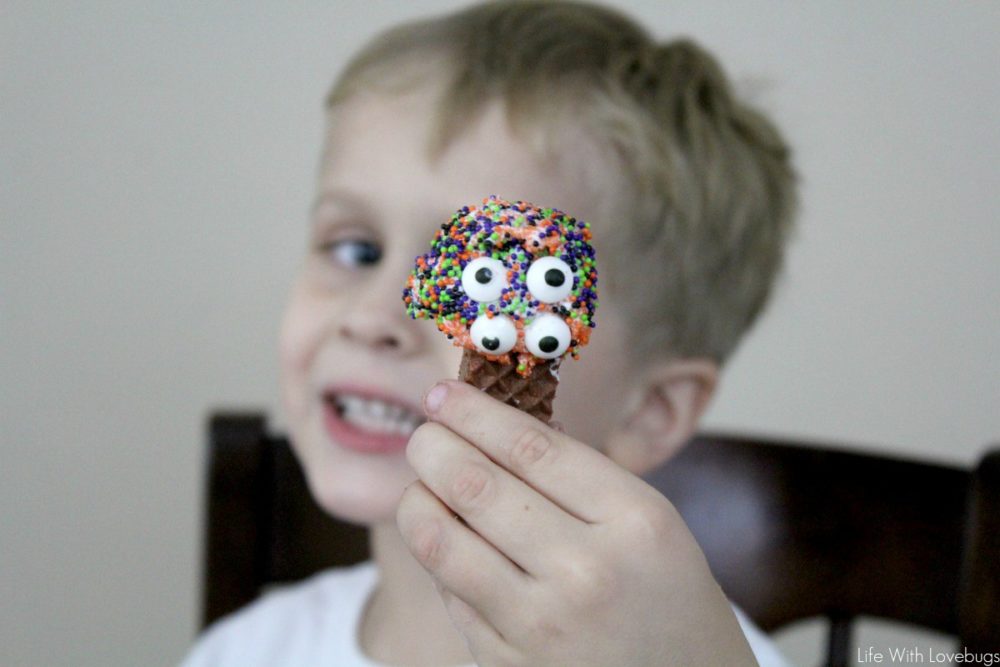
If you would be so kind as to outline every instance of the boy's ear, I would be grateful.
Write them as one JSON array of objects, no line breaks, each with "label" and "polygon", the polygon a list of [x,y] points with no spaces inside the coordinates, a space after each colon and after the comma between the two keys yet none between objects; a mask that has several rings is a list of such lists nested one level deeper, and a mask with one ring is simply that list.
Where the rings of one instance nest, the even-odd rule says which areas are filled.
[{"label": "boy's ear", "polygon": [[605,453],[612,459],[634,474],[642,475],[673,457],[695,432],[700,418],[708,406],[718,382],[719,368],[717,363],[707,358],[666,360],[646,370],[645,378],[622,419],[608,441]]}]

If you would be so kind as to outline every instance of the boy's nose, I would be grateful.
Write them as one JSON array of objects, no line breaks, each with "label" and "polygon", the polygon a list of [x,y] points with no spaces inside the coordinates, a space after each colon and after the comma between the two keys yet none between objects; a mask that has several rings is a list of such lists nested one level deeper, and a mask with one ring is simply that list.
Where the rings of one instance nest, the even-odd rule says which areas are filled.
[{"label": "boy's nose", "polygon": [[407,317],[401,305],[393,304],[391,309],[385,304],[370,303],[354,309],[339,325],[338,333],[342,339],[378,352],[404,355],[416,352],[419,342],[413,322]]},{"label": "boy's nose", "polygon": [[367,323],[349,322],[342,325],[340,333],[343,338],[379,351],[398,351],[404,348],[402,337],[396,332],[384,329],[368,326]]}]

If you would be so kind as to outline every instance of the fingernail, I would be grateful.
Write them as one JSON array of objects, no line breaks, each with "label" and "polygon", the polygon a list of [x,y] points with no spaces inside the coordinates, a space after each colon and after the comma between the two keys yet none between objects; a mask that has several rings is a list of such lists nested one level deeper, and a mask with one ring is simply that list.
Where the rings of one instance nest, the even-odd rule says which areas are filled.
[{"label": "fingernail", "polygon": [[440,383],[433,387],[426,395],[424,401],[425,410],[429,414],[437,412],[443,404],[447,393],[447,385]]}]

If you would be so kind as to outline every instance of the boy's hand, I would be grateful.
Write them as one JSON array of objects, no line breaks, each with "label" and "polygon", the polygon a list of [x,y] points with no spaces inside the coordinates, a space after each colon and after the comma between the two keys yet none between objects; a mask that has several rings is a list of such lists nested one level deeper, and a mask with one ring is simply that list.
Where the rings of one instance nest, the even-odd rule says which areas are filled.
[{"label": "boy's hand", "polygon": [[707,566],[704,556],[676,510],[660,493],[595,450],[462,383],[448,382],[437,385],[424,400],[430,421],[414,432],[407,449],[408,460],[421,479],[408,487],[400,503],[396,521],[411,551],[436,581],[448,611],[480,666],[530,665],[534,666],[757,665],[737,621]]}]

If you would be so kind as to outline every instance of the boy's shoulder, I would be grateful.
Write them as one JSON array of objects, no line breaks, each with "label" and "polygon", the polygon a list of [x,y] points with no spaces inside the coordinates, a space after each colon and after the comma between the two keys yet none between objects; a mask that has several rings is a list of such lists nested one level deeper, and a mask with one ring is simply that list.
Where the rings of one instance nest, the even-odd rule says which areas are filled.
[{"label": "boy's shoulder", "polygon": [[755,657],[760,667],[790,667],[772,639],[758,627],[754,623],[740,607],[730,601],[731,606]]},{"label": "boy's shoulder", "polygon": [[219,620],[207,629],[183,663],[183,667],[200,667],[210,665],[235,665],[316,664],[316,660],[341,657],[358,649],[354,634],[360,613],[377,580],[377,571],[373,563],[367,561],[353,566],[322,571],[303,581],[271,590],[249,605]]}]

